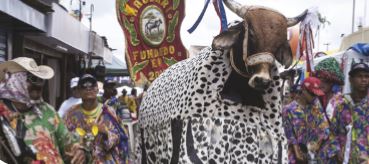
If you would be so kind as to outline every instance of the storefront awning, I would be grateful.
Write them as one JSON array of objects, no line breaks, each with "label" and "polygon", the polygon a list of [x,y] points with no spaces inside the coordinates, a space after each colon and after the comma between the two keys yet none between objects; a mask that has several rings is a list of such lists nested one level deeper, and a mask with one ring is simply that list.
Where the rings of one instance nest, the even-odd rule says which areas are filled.
[{"label": "storefront awning", "polygon": [[10,26],[10,27],[19,31],[31,31],[38,30],[36,31],[46,32],[46,18],[45,14],[42,13],[23,3],[22,1],[18,0],[1,0],[0,11],[0,22],[2,26]]},{"label": "storefront awning", "polygon": [[112,56],[112,63],[106,63],[106,75],[109,76],[129,76],[129,75],[126,64],[119,59],[115,56]]}]

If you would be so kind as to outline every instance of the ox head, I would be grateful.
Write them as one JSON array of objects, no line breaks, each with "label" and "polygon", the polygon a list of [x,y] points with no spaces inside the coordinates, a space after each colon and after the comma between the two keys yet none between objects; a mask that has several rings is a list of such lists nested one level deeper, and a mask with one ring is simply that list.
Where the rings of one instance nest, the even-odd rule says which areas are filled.
[{"label": "ox head", "polygon": [[292,64],[292,53],[287,38],[287,28],[296,24],[305,17],[307,11],[294,18],[287,18],[277,11],[263,7],[247,6],[243,6],[232,0],[224,0],[225,5],[232,11],[242,18],[243,18],[243,21],[229,28],[228,31],[223,32],[214,38],[212,45],[212,49],[221,49],[230,52],[231,65],[235,71],[245,77],[249,78],[248,84],[253,88],[262,90],[268,87],[272,80],[270,75],[271,69],[275,59],[287,68]]}]

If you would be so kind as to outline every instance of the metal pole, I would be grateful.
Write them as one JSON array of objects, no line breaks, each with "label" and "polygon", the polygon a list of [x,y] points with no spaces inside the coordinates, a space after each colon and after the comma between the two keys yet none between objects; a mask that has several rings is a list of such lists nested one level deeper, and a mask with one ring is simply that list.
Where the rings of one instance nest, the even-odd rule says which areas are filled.
[{"label": "metal pole", "polygon": [[329,49],[329,47],[330,43],[326,43],[323,45],[326,45],[326,51],[330,50]]},{"label": "metal pole", "polygon": [[367,0],[365,0],[364,3],[364,15],[363,26],[365,27],[366,26],[367,18]]},{"label": "metal pole", "polygon": [[319,52],[320,50],[320,30],[322,29],[318,29],[317,33],[318,31],[318,41],[317,48]]},{"label": "metal pole", "polygon": [[353,7],[352,20],[352,34],[354,32],[354,28],[355,14],[355,0],[353,0]]},{"label": "metal pole", "polygon": [[90,6],[90,19],[89,17],[90,25],[90,31],[92,31],[92,19],[94,10],[94,6],[92,3]]},{"label": "metal pole", "polygon": [[90,6],[89,24],[90,22],[89,27],[89,32],[90,30],[89,39],[89,45],[88,60],[88,68],[91,68],[92,62],[92,57],[93,43],[91,42],[92,26],[92,19],[94,10],[94,6],[92,3]]},{"label": "metal pole", "polygon": [[83,1],[79,0],[79,21],[81,21],[82,17],[82,2]]}]

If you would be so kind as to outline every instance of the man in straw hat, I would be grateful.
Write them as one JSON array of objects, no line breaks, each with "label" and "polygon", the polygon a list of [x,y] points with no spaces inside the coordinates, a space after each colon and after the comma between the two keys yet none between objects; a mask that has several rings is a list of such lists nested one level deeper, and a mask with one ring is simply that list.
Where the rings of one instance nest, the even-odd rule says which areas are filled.
[{"label": "man in straw hat", "polygon": [[337,99],[337,104],[331,122],[332,135],[330,143],[331,143],[331,150],[327,153],[336,154],[339,158],[341,163],[369,163],[369,120],[369,102],[368,98],[369,78],[369,66],[364,63],[357,63],[352,65],[349,75],[349,79],[352,92],[349,94],[341,95]]},{"label": "man in straw hat", "polygon": [[121,121],[116,115],[114,110],[108,105],[98,102],[97,95],[98,91],[97,80],[91,74],[85,74],[80,79],[78,83],[78,88],[80,92],[82,100],[82,104],[75,106],[68,110],[64,118],[67,128],[71,131],[77,133],[80,139],[89,150],[92,156],[92,163],[110,163],[125,164],[128,159],[128,138],[124,130],[121,126]]},{"label": "man in straw hat", "polygon": [[[35,162],[55,164],[56,163],[63,163],[68,160],[71,163],[79,163],[84,162],[85,158],[84,152],[77,142],[65,127],[62,120],[58,116],[53,107],[47,104],[34,100],[40,100],[41,94],[37,88],[42,88],[42,80],[51,79],[54,75],[54,71],[49,66],[41,65],[38,66],[33,59],[25,57],[20,57],[0,64],[0,121],[1,127],[0,138],[1,152],[4,153],[0,158],[4,161],[14,163],[28,163]],[[8,159],[2,158],[7,156]]]}]

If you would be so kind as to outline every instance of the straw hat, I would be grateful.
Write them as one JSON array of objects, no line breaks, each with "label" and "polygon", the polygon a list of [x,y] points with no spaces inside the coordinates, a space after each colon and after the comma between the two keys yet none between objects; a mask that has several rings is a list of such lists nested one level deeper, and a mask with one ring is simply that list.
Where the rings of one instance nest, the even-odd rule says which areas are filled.
[{"label": "straw hat", "polygon": [[0,66],[0,81],[4,80],[6,71],[7,72],[13,73],[18,72],[22,72],[27,71],[38,77],[42,79],[51,79],[54,75],[54,71],[51,67],[44,65],[40,65],[38,66],[34,59],[26,57],[20,57],[1,63]]}]

